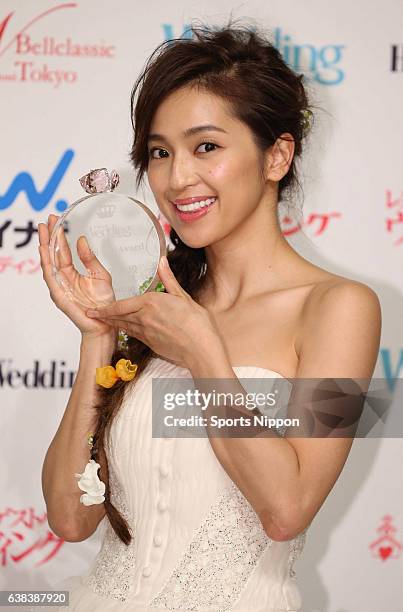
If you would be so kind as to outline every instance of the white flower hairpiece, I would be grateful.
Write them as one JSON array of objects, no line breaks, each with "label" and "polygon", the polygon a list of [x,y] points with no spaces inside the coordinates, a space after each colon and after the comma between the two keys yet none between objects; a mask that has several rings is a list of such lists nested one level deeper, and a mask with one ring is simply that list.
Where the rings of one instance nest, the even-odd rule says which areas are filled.
[{"label": "white flower hairpiece", "polygon": [[83,473],[81,474],[77,473],[73,475],[78,479],[78,486],[84,493],[80,498],[80,502],[86,506],[103,503],[105,500],[105,483],[100,480],[97,474],[98,469],[101,467],[93,458],[87,464]]}]

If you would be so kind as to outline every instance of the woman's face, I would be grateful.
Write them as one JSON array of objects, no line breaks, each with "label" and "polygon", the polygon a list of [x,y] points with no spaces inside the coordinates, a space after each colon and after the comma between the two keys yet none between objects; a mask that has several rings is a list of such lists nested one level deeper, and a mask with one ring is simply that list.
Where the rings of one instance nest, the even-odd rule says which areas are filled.
[{"label": "woman's face", "polygon": [[[172,93],[160,104],[153,118],[148,141],[149,161],[147,173],[150,186],[160,210],[185,244],[194,248],[204,247],[226,237],[248,218],[262,200],[265,188],[265,182],[262,176],[262,156],[253,140],[250,128],[231,115],[226,101],[203,90],[187,86]],[[207,205],[194,211],[186,210],[187,199],[203,200]],[[180,210],[175,204],[177,200],[184,210]],[[210,198],[216,198],[211,205]]]}]

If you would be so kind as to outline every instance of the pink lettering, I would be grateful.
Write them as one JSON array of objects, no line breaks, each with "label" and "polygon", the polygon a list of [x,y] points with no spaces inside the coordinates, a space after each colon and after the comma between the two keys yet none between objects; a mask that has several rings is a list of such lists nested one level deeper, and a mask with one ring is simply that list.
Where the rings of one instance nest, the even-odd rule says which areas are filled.
[{"label": "pink lettering", "polygon": [[16,67],[17,66],[21,66],[20,79],[22,81],[26,81],[27,79],[27,68],[33,65],[33,62],[23,62],[17,61],[19,62],[15,62]]}]

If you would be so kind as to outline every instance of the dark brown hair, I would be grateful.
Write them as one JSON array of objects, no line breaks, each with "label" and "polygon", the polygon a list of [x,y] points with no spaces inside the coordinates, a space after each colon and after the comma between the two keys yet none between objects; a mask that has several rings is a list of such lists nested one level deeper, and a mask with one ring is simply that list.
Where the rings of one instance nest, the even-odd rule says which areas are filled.
[{"label": "dark brown hair", "polygon": [[[191,26],[191,38],[182,37],[165,41],[155,49],[133,87],[131,99],[131,112],[134,137],[130,158],[137,172],[136,183],[138,189],[148,168],[148,152],[147,139],[154,114],[165,97],[176,90],[187,85],[197,86],[224,99],[235,116],[249,127],[259,150],[263,153],[284,133],[290,133],[295,142],[295,153],[288,172],[278,183],[278,200],[299,185],[294,161],[301,155],[303,139],[308,132],[311,115],[302,75],[294,72],[283,59],[280,53],[256,27],[234,27],[230,24],[221,28]],[[117,343],[111,361],[112,366],[122,357],[138,364],[137,376],[129,383],[118,381],[111,389],[99,388],[100,400],[96,408],[98,414],[94,450],[102,456],[107,466],[104,448],[105,436],[109,436],[110,426],[122,403],[125,387],[134,384],[154,354],[150,348],[138,339],[129,336],[126,349],[121,349]],[[204,286],[207,266],[204,248],[189,248],[179,237],[172,227],[169,238],[174,247],[168,254],[169,265],[181,285],[195,300]],[[111,503],[107,484],[104,503],[107,515],[118,537],[127,545],[133,536],[125,519]]]}]

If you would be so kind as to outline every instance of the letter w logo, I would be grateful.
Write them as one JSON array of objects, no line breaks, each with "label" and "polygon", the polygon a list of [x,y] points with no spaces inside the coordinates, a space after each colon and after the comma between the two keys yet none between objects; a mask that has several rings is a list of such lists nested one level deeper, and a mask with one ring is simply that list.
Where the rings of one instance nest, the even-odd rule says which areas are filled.
[{"label": "letter w logo", "polygon": [[[17,175],[4,195],[0,195],[0,210],[5,210],[12,204],[21,192],[25,192],[28,200],[32,208],[36,211],[40,211],[44,209],[54,195],[70,164],[74,156],[73,150],[66,150],[60,160],[42,191],[38,191],[30,174],[26,172],[22,172]],[[61,210],[66,208],[66,203],[59,200],[57,208]]]}]

